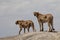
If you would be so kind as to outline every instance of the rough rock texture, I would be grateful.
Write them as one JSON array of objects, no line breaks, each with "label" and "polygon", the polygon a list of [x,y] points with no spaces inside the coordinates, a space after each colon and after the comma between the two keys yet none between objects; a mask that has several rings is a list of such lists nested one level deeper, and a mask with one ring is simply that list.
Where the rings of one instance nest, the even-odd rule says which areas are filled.
[{"label": "rough rock texture", "polygon": [[60,40],[60,32],[33,32],[31,33],[26,33],[22,35],[13,36],[13,37],[0,38],[0,40]]}]

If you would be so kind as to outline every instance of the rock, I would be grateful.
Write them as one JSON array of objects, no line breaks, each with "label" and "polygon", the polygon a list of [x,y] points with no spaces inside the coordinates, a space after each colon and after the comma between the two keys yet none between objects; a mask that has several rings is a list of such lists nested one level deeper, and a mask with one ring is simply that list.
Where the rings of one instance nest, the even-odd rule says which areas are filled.
[{"label": "rock", "polygon": [[22,35],[13,36],[13,37],[0,38],[0,40],[60,40],[60,32],[33,32],[31,33],[26,33]]}]

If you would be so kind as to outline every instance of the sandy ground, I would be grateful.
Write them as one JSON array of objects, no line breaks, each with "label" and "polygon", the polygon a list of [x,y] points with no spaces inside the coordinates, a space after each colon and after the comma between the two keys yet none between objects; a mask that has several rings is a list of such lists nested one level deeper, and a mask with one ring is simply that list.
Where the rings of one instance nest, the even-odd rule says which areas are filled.
[{"label": "sandy ground", "polygon": [[19,35],[10,37],[0,38],[0,40],[60,40],[60,32],[33,32],[31,33],[26,33],[22,35]]}]

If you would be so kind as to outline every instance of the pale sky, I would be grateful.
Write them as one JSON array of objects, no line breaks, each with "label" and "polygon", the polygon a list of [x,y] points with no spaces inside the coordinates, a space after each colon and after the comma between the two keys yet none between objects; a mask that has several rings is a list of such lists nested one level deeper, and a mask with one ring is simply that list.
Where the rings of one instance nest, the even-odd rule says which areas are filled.
[{"label": "pale sky", "polygon": [[[38,29],[37,31],[39,31],[39,26],[38,22],[36,17],[34,17],[33,12],[38,11],[42,13],[43,14],[51,13],[54,17],[54,29],[55,27],[56,31],[60,31],[60,26],[59,28],[60,24],[60,18],[59,20],[60,14],[60,0],[0,0],[0,37],[12,36],[17,35],[18,35],[19,28],[16,24],[15,26],[15,21],[18,20],[23,20],[21,19],[26,20],[32,20],[34,23],[36,29]],[[46,28],[48,28],[47,24],[44,24],[44,27],[47,31],[48,29]],[[30,30],[31,30],[31,29],[30,28]],[[27,30],[26,29],[26,31],[27,31]],[[23,33],[23,32],[22,31],[22,33]]]}]

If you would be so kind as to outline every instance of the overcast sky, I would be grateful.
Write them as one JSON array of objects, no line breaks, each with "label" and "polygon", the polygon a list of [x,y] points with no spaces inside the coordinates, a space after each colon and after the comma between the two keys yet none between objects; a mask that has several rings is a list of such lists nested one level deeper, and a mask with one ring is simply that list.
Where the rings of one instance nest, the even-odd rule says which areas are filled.
[{"label": "overcast sky", "polygon": [[[32,20],[34,23],[36,30],[37,28],[39,32],[39,25],[37,21],[36,17],[34,17],[33,12],[38,11],[43,14],[51,13],[54,17],[54,28],[58,31],[60,31],[60,18],[59,20],[60,14],[60,0],[0,0],[0,37],[10,36],[17,35],[18,35],[19,28],[16,24],[15,26],[15,21],[18,20],[23,20],[21,19],[26,20]],[[46,28],[47,24],[44,24],[46,30],[47,30],[47,26]],[[30,28],[30,30],[31,30],[31,29]]]}]

